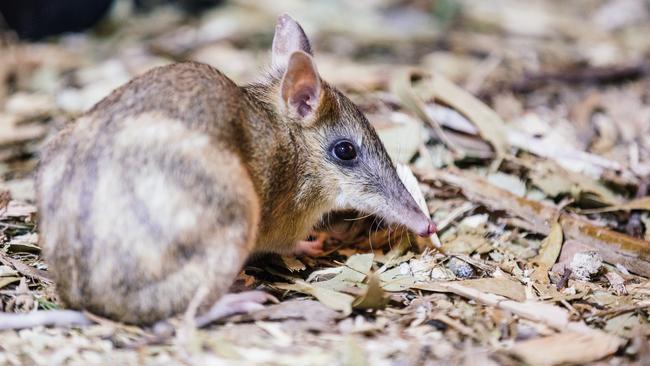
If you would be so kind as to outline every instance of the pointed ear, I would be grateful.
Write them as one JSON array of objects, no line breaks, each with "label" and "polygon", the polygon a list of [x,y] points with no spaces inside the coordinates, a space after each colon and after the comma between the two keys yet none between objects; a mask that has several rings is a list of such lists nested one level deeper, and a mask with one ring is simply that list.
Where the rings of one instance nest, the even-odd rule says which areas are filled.
[{"label": "pointed ear", "polygon": [[289,114],[296,116],[302,119],[312,116],[318,107],[321,94],[321,82],[315,65],[311,56],[301,51],[297,51],[292,54],[288,61],[287,69],[282,79],[281,90],[282,98],[289,111]]},{"label": "pointed ear", "polygon": [[313,56],[310,43],[301,26],[287,14],[283,14],[278,18],[275,31],[272,47],[272,65],[274,69],[283,70],[287,67],[291,54],[297,51],[302,51]]}]

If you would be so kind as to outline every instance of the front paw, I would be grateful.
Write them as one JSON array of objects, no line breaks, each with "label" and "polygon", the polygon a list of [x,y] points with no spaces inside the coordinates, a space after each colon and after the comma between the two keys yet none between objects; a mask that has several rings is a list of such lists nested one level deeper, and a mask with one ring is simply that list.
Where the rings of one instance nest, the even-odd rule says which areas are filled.
[{"label": "front paw", "polygon": [[297,242],[292,253],[297,256],[306,256],[315,257],[320,256],[324,254],[324,248],[323,250],[324,243],[328,236],[326,233],[316,233],[310,236],[315,239],[311,240],[301,240]]}]

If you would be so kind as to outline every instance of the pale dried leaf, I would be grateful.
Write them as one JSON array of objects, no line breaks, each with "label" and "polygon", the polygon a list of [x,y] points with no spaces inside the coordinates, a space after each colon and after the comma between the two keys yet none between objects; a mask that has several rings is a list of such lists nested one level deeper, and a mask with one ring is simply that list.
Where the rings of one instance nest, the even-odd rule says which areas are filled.
[{"label": "pale dried leaf", "polygon": [[533,262],[537,263],[539,267],[535,270],[534,279],[537,283],[548,284],[549,280],[547,274],[559,257],[562,248],[563,236],[562,228],[557,220],[552,224],[550,233],[542,242],[538,255],[533,260]]},{"label": "pale dried leaf", "polygon": [[522,284],[506,278],[483,278],[479,279],[473,279],[460,281],[459,284],[484,292],[503,296],[516,301],[522,301],[526,300],[525,288]]},{"label": "pale dried leaf", "polygon": [[356,299],[353,303],[352,306],[357,309],[381,309],[385,307],[388,302],[384,291],[381,287],[379,277],[374,273],[368,274],[367,286],[363,294]]},{"label": "pale dried leaf", "polygon": [[527,363],[533,365],[554,365],[570,363],[575,364],[582,364],[598,360],[615,352],[621,344],[619,339],[610,335],[603,333],[586,334],[571,332],[565,332],[556,334],[551,336],[538,338],[520,342],[514,345],[509,351],[522,358]]},{"label": "pale dried leaf", "polygon": [[323,304],[330,308],[341,312],[346,316],[350,314],[352,310],[352,304],[354,300],[353,296],[326,288],[309,284],[303,281],[297,281],[292,284],[280,283],[275,285],[277,288],[304,293],[313,296]]}]

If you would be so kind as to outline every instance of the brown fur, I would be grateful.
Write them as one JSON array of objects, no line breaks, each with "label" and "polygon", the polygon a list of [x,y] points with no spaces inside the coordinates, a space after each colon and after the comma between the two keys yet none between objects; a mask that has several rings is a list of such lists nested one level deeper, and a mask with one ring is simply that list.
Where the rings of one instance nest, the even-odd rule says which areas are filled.
[{"label": "brown fur", "polygon": [[[116,90],[55,137],[43,150],[37,180],[43,251],[63,301],[73,308],[81,308],[128,323],[151,323],[183,311],[200,285],[210,285],[210,303],[225,293],[248,256],[254,252],[290,253],[296,241],[304,238],[324,213],[339,206],[377,212],[393,222],[401,222],[399,211],[418,219],[423,216],[404,188],[377,135],[358,109],[338,91],[321,81],[317,108],[308,119],[295,118],[281,99],[281,76],[269,76],[265,81],[242,88],[208,65],[189,62],[156,68]],[[329,144],[338,136],[353,138],[363,146],[364,161],[354,169],[342,168],[331,159]],[[398,205],[398,214],[392,212],[391,205]]]}]

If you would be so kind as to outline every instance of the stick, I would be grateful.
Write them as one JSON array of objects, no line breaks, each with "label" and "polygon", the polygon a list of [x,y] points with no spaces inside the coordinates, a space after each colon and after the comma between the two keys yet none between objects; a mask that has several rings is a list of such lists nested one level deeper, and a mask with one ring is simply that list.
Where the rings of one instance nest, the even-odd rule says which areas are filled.
[{"label": "stick", "polygon": [[47,311],[37,311],[29,313],[0,313],[0,330],[32,328],[38,326],[51,326],[60,327],[81,326],[93,324],[94,323],[81,312],[72,310],[49,310]]},{"label": "stick", "polygon": [[454,282],[440,284],[452,292],[462,297],[480,302],[488,306],[493,306],[510,312],[519,316],[533,321],[540,322],[558,331],[569,331],[583,334],[609,337],[618,344],[622,344],[622,339],[616,336],[608,334],[600,330],[591,328],[582,322],[570,320],[568,311],[560,307],[546,303],[533,301],[523,302],[514,301],[498,295],[486,293],[480,291]]},{"label": "stick", "polygon": [[446,170],[429,170],[417,172],[421,179],[431,181],[436,180],[461,188],[463,195],[471,201],[479,203],[493,211],[504,211],[531,223],[541,233],[548,235],[551,229],[551,224],[559,214],[560,222],[566,238],[573,239],[599,251],[605,261],[614,264],[618,263],[623,265],[632,272],[646,277],[650,277],[650,244],[646,241],[594,225],[582,217],[561,212],[560,208],[554,205],[540,202],[517,196],[505,190],[490,183],[481,177],[470,173],[460,173],[456,168]]}]

